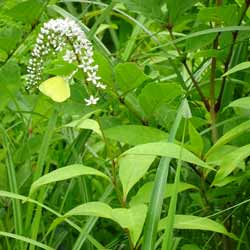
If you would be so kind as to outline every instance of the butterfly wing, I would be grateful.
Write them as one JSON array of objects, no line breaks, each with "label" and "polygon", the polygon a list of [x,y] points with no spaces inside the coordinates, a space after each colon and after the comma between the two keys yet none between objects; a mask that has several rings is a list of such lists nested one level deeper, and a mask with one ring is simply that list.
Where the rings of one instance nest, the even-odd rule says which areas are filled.
[{"label": "butterfly wing", "polygon": [[63,102],[69,98],[70,96],[70,88],[68,82],[67,82],[61,77],[56,76],[58,77],[53,77],[43,82],[39,85],[39,90],[45,95],[51,98],[53,101],[58,102]]}]

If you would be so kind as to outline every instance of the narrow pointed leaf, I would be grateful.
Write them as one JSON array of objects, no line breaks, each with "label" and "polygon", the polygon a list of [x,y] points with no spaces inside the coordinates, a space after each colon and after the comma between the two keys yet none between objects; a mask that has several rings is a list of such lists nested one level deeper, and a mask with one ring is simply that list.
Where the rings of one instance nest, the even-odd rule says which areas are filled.
[{"label": "narrow pointed leaf", "polygon": [[67,166],[53,171],[41,177],[34,182],[31,186],[29,195],[32,195],[36,189],[37,190],[40,187],[44,185],[72,178],[79,176],[86,175],[93,175],[102,177],[108,180],[109,180],[108,176],[107,176],[101,172],[93,168],[78,164],[74,164],[74,165]]},{"label": "narrow pointed leaf", "polygon": [[[139,145],[132,148],[124,152],[121,156],[121,157],[125,156],[129,154],[134,155],[142,155],[146,156],[147,155],[156,156],[156,155],[179,159],[181,147],[178,145],[173,143],[163,142],[159,142],[155,143],[151,143]],[[182,156],[182,160],[202,167],[204,168],[213,169],[213,168],[189,151],[187,149],[183,148]]]}]

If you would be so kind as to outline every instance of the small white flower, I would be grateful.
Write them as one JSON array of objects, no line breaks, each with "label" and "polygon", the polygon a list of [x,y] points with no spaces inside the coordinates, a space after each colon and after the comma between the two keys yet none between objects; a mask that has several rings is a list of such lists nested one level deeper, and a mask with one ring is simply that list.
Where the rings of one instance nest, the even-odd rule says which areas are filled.
[{"label": "small white flower", "polygon": [[71,63],[76,60],[76,56],[73,51],[69,50],[67,50],[65,56],[64,54],[63,59],[67,62]]},{"label": "small white flower", "polygon": [[85,98],[84,100],[85,100],[87,106],[92,105],[96,105],[99,99],[97,96],[96,98],[92,95],[88,98],[90,99]]},{"label": "small white flower", "polygon": [[77,43],[73,45],[74,47],[75,53],[81,55],[83,47],[82,44],[79,44]]},{"label": "small white flower", "polygon": [[88,74],[87,81],[92,82],[95,86],[97,83],[97,81],[101,79],[101,78],[97,76],[95,71],[91,72],[88,72]]},{"label": "small white flower", "polygon": [[96,85],[97,88],[106,89],[107,86],[103,84],[100,82],[99,81]]}]

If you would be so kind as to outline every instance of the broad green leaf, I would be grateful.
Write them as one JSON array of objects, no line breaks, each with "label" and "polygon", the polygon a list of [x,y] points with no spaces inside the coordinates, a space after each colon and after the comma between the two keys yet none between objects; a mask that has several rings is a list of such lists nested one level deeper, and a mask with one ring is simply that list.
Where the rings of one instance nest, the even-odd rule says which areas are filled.
[{"label": "broad green leaf", "polygon": [[6,14],[14,19],[14,20],[24,22],[22,23],[26,23],[33,24],[33,23],[39,16],[41,9],[43,6],[43,1],[41,0],[25,0],[27,1],[22,1],[9,10],[8,10]]},{"label": "broad green leaf", "polygon": [[[198,37],[194,37],[187,40],[186,39],[185,46],[188,51],[189,51],[193,52],[199,50],[203,48],[205,48],[209,45],[212,44],[213,41],[216,36],[216,34],[212,33],[213,34],[209,34]],[[212,57],[213,56],[217,53],[219,53],[216,50],[212,51],[210,49],[210,53]],[[197,56],[196,53],[193,55]]]},{"label": "broad green leaf", "polygon": [[194,127],[191,121],[190,120],[188,124],[189,132],[190,144],[188,146],[189,149],[196,154],[196,155],[201,156],[201,153],[202,155],[204,145],[203,144],[203,140],[201,136],[198,132]]},{"label": "broad green leaf", "polygon": [[[150,198],[152,193],[154,182],[148,182],[141,187],[135,196],[133,196],[130,202],[131,207],[132,206],[137,204],[148,203],[150,202]],[[178,188],[178,192],[182,192],[189,189],[193,189],[197,190],[197,187],[188,183],[179,183]],[[164,198],[167,198],[171,196],[173,192],[173,184],[166,184],[165,190],[164,193]]]},{"label": "broad green leaf", "polygon": [[236,146],[228,145],[223,145],[217,149],[207,156],[206,162],[210,165],[215,166],[220,166],[222,164],[223,158],[238,148]]},{"label": "broad green leaf", "polygon": [[96,51],[94,53],[94,60],[97,65],[99,65],[98,72],[98,74],[101,78],[104,83],[110,86],[114,85],[113,84],[113,74],[112,65],[111,65],[109,60],[103,55],[100,52]]},{"label": "broad green leaf", "polygon": [[[20,73],[20,69],[16,62],[12,61],[7,62],[4,66],[0,68],[0,112],[10,101],[10,100],[15,98],[15,95],[20,87],[21,82]],[[0,35],[0,41],[1,39],[1,33]]]},{"label": "broad green leaf", "polygon": [[146,217],[147,210],[147,206],[143,204],[142,204],[135,206],[128,209],[124,208],[119,208],[115,209],[114,208],[112,214],[114,222],[115,221],[121,225],[121,227],[126,228],[129,230],[131,238],[132,241],[134,246],[135,246],[139,238],[142,231],[143,227]]},{"label": "broad green leaf", "polygon": [[183,94],[183,92],[179,84],[171,83],[150,83],[145,86],[142,90],[139,96],[139,100],[141,105],[145,112],[148,116],[152,116],[153,115],[155,110],[165,103],[171,103],[174,99]]},{"label": "broad green leaf", "polygon": [[109,180],[108,176],[107,176],[101,172],[93,168],[78,164],[74,164],[69,166],[63,167],[53,171],[45,175],[44,175],[35,181],[31,186],[29,195],[31,196],[34,191],[40,187],[47,184],[53,183],[59,181],[65,180],[79,176],[86,175],[93,175],[102,177],[108,180]]},{"label": "broad green leaf", "polygon": [[[211,231],[223,234],[234,239],[237,239],[235,235],[231,233],[229,233],[223,225],[208,218],[189,215],[175,215],[175,219],[174,226],[175,229],[199,230]],[[160,221],[159,225],[158,230],[162,230],[166,228],[167,218],[165,218]]]},{"label": "broad green leaf", "polygon": [[206,158],[213,152],[221,146],[228,143],[229,142],[246,132],[249,132],[250,130],[250,121],[246,121],[235,127],[227,132],[221,137],[219,139],[210,149],[207,153],[206,156]]},{"label": "broad green leaf", "polygon": [[221,187],[221,181],[222,183],[225,177],[226,177],[237,168],[242,161],[243,160],[249,156],[250,156],[250,144],[249,144],[242,147],[238,148],[232,152],[224,156],[224,158],[222,161],[220,168],[217,172],[214,180],[212,184],[215,185],[220,185]]},{"label": "broad green leaf", "polygon": [[117,126],[105,129],[104,132],[105,136],[108,138],[132,145],[144,144],[146,143],[159,141],[166,140],[168,136],[168,134],[158,129],[151,127],[139,125],[119,125],[121,126]]},{"label": "broad green leaf", "polygon": [[127,92],[141,85],[144,81],[148,79],[148,78],[138,66],[134,63],[124,63],[116,65],[115,70],[115,78],[118,85],[123,92]]},{"label": "broad green leaf", "polygon": [[67,212],[64,216],[65,217],[73,216],[77,215],[88,216],[92,216],[105,218],[112,219],[112,208],[108,205],[106,203],[100,202],[89,202],[78,206]]},{"label": "broad green leaf", "polygon": [[138,98],[134,92],[130,92],[128,93],[127,93],[124,99],[124,102],[128,108],[129,109],[130,109],[132,113],[138,117],[143,121],[147,121],[145,113],[139,102]]},{"label": "broad green leaf", "polygon": [[[10,53],[16,46],[20,40],[22,35],[22,33],[21,29],[17,26],[13,25],[9,23],[6,23],[6,25],[4,27],[0,28],[0,49],[6,51],[6,53]],[[8,77],[7,75],[6,77]]]},{"label": "broad green leaf", "polygon": [[236,100],[235,100],[228,105],[228,107],[239,108],[246,109],[250,109],[250,97],[242,97],[244,98],[240,98]]},{"label": "broad green leaf", "polygon": [[201,8],[197,16],[197,22],[206,23],[210,22],[221,23],[225,24],[225,26],[228,26],[237,24],[237,6],[235,5],[230,5],[226,6],[212,7]]},{"label": "broad green leaf", "polygon": [[118,165],[119,163],[119,177],[123,188],[123,192],[124,198],[125,200],[127,195],[131,189],[146,173],[155,158],[155,156],[147,155],[130,155],[130,154],[120,158]]},{"label": "broad green leaf", "polygon": [[44,69],[44,73],[53,75],[58,76],[66,76],[70,74],[76,69],[76,65],[72,63],[71,64],[59,59],[56,59],[45,65],[47,66]]},{"label": "broad green leaf", "polygon": [[123,228],[125,228],[129,230],[132,241],[134,246],[138,240],[142,230],[145,221],[147,210],[147,206],[143,204],[138,205],[130,208],[117,208],[113,209],[108,205],[102,202],[89,202],[84,204],[83,204],[74,208],[65,214],[64,217],[75,216],[75,215],[92,216],[100,217],[110,219],[114,221],[119,224]]},{"label": "broad green leaf", "polygon": [[65,127],[72,127],[78,129],[88,129],[93,131],[102,137],[102,133],[99,126],[98,122],[92,119],[80,118],[82,119],[75,120],[65,125]]},{"label": "broad green leaf", "polygon": [[[129,154],[132,155],[145,155],[143,156],[149,155],[154,156],[158,155],[159,156],[163,156],[171,158],[179,159],[181,147],[179,145],[172,143],[162,142],[159,142],[155,143],[151,143],[139,145],[132,148],[124,152],[120,157],[123,157]],[[182,150],[182,160],[205,168],[212,169],[213,171],[213,168],[186,149],[184,147]]]},{"label": "broad green leaf", "polygon": [[166,0],[168,10],[169,18],[169,23],[173,25],[178,24],[179,18],[181,18],[184,13],[194,5],[197,1],[198,0]]},{"label": "broad green leaf", "polygon": [[165,16],[162,10],[162,8],[165,2],[165,0],[122,0],[122,1],[126,6],[129,11],[135,12],[146,17],[161,21],[165,20]]},{"label": "broad green leaf", "polygon": [[7,232],[0,231],[0,236],[8,237],[13,239],[25,242],[38,247],[45,250],[55,250],[55,248],[50,247],[44,244],[32,239],[28,238],[24,236],[11,233]]},{"label": "broad green leaf", "polygon": [[242,63],[241,63],[235,66],[222,75],[222,77],[225,77],[226,76],[237,72],[240,71],[250,68],[250,62],[244,62]]}]

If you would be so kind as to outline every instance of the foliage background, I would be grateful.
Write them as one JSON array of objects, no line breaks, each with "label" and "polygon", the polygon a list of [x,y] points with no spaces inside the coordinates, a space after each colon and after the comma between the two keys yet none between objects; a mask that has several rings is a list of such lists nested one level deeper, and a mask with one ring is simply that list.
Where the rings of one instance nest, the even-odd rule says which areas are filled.
[{"label": "foliage background", "polygon": [[[168,249],[194,250],[203,249],[250,249],[249,238],[249,157],[250,153],[249,90],[249,1],[237,0],[202,0],[133,0],[111,1],[1,0],[0,5],[0,164],[0,249],[86,249]],[[42,24],[50,18],[66,17],[77,20],[95,47],[95,61],[99,66],[99,74],[108,88],[101,96],[99,105],[92,107],[85,106],[84,74],[77,74],[71,87],[71,98],[63,103],[55,103],[49,98],[39,93],[28,94],[25,90],[28,60]],[[61,54],[47,58],[43,75],[44,80],[56,75],[71,73],[75,66],[64,62]],[[59,220],[62,214],[69,216]]]}]

